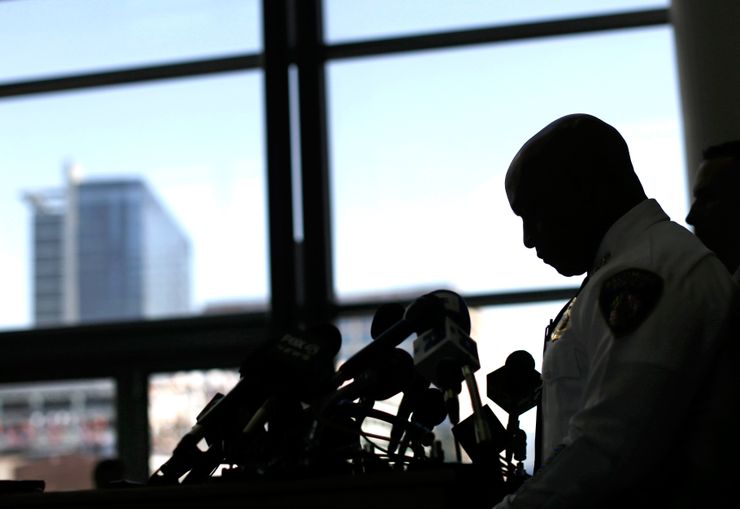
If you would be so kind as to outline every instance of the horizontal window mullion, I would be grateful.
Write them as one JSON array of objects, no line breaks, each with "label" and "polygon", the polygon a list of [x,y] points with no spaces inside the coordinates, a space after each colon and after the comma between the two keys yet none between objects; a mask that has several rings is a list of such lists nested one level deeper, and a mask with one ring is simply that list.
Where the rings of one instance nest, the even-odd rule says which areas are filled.
[{"label": "horizontal window mullion", "polygon": [[570,35],[600,31],[664,25],[670,22],[669,9],[655,9],[607,15],[508,25],[476,29],[411,36],[396,37],[349,43],[336,44],[325,47],[324,56],[326,60],[371,56],[383,54],[423,50],[439,49],[462,46],[564,35]]},{"label": "horizontal window mullion", "polygon": [[42,93],[66,91],[105,86],[136,83],[157,80],[195,76],[260,68],[262,64],[262,56],[257,54],[213,59],[201,60],[165,65],[130,68],[97,73],[92,73],[55,77],[45,79],[6,83],[0,83],[0,98],[31,95]]},{"label": "horizontal window mullion", "polygon": [[[477,307],[503,305],[545,302],[570,299],[576,292],[578,287],[562,287],[564,288],[542,289],[494,293],[461,295],[469,307]],[[374,311],[383,304],[391,303],[408,304],[411,300],[366,300],[356,302],[336,305],[336,314],[344,316],[358,314],[366,314]]]}]

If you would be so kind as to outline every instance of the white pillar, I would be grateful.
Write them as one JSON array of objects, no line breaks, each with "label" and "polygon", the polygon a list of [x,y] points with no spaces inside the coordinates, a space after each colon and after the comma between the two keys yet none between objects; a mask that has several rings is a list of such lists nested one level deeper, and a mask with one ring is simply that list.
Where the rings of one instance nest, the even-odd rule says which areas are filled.
[{"label": "white pillar", "polygon": [[701,158],[701,152],[706,147],[734,139],[740,139],[740,0],[671,0],[670,13],[675,32],[676,50],[683,112],[685,151],[689,184],[693,185],[694,175]]}]

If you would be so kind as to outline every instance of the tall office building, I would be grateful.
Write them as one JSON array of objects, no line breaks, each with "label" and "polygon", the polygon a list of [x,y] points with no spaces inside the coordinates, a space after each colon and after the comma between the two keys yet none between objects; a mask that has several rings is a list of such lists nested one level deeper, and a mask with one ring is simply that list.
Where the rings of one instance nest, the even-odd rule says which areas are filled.
[{"label": "tall office building", "polygon": [[142,180],[136,178],[83,181],[70,170],[67,176],[66,188],[27,193],[26,197],[32,208],[33,244],[34,320],[36,325],[69,324],[83,322],[136,319],[180,315],[190,312],[190,244],[183,231]]}]

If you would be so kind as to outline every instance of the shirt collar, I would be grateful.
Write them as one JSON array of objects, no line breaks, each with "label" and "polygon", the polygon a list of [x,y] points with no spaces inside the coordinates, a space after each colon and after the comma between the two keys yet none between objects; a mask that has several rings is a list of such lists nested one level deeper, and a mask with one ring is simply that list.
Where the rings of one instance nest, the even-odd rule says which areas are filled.
[{"label": "shirt collar", "polygon": [[655,224],[670,219],[655,199],[645,199],[631,209],[617,220],[607,231],[600,244],[590,273],[598,270],[619,247],[628,243],[634,235],[645,230]]}]

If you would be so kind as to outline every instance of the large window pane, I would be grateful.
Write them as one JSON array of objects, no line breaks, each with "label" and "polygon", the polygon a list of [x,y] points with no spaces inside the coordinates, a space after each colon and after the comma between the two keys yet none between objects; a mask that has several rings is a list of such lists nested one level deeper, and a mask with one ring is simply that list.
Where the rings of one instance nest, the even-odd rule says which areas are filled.
[{"label": "large window pane", "polygon": [[330,120],[335,272],[336,291],[342,301],[403,289],[449,288],[464,293],[576,285],[577,281],[562,277],[522,246],[521,221],[510,211],[502,180],[513,156],[527,139],[555,118],[575,111],[596,114],[619,129],[628,141],[637,171],[649,196],[658,198],[672,218],[682,221],[686,214],[687,192],[683,166],[676,76],[673,60],[672,34],[670,28],[652,28],[494,45],[471,48],[334,62],[328,69]]},{"label": "large window pane", "polygon": [[8,385],[0,386],[0,478],[11,480],[44,480],[46,491],[90,489],[94,487],[94,471],[100,461],[114,459],[116,455],[115,410],[114,383],[109,380],[92,380]]},{"label": "large window pane", "polygon": [[103,88],[90,92],[73,92],[0,101],[0,187],[6,191],[0,197],[1,250],[0,265],[6,290],[0,308],[0,327],[5,328],[180,316],[264,308],[267,301],[266,221],[260,73],[254,72],[145,85]]},{"label": "large window pane", "polygon": [[24,0],[0,3],[0,47],[4,48],[0,82],[52,75],[99,71],[126,67],[167,63],[174,60],[187,60],[256,52],[261,48],[261,21],[258,0],[55,0]]},{"label": "large window pane", "polygon": [[341,42],[382,37],[392,37],[420,33],[457,30],[484,26],[549,20],[577,16],[587,16],[643,9],[666,8],[669,0],[535,0],[513,1],[469,0],[403,0],[325,0],[326,37],[329,42]]}]

